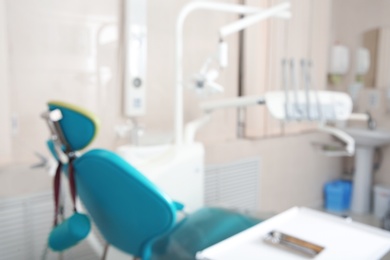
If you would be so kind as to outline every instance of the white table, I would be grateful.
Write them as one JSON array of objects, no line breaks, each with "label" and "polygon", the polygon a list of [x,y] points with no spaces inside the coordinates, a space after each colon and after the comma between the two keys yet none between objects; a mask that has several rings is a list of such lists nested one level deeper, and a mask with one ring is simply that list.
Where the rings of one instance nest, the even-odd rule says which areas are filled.
[{"label": "white table", "polygon": [[310,209],[304,208],[292,208],[251,228],[202,251],[197,254],[197,259],[202,260],[232,260],[243,259],[248,260],[271,259],[308,259],[308,258],[290,251],[279,248],[264,242],[263,239],[270,231],[276,230],[319,245],[326,248],[314,258],[317,259],[379,259],[385,255],[390,249],[390,232],[359,223],[346,219]]}]

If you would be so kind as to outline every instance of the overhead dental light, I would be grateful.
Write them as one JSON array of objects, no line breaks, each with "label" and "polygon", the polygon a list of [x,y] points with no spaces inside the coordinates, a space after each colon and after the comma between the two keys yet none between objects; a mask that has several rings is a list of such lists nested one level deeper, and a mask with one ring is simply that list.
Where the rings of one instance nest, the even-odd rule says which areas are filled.
[{"label": "overhead dental light", "polygon": [[[195,89],[202,94],[206,93],[208,94],[219,93],[223,92],[223,86],[215,82],[219,76],[219,72],[228,66],[228,45],[225,39],[231,35],[247,28],[263,20],[276,16],[280,16],[284,18],[289,18],[290,14],[284,12],[290,8],[290,3],[284,3],[253,14],[220,28],[219,33],[220,41],[218,45],[218,50],[216,54],[208,58],[199,73],[195,74],[193,81]],[[210,68],[214,60],[217,65],[217,69]]]},{"label": "overhead dental light", "polygon": [[197,93],[201,95],[205,95],[224,92],[224,87],[216,82],[218,78],[220,73],[218,69],[212,68],[213,57],[206,60],[201,69],[198,73],[194,75],[192,80],[191,87],[195,89]]},{"label": "overhead dental light", "polygon": [[224,87],[216,82],[216,80],[219,76],[219,72],[215,69],[211,69],[211,70],[202,71],[201,69],[200,73],[194,75],[193,81],[195,90],[200,94],[204,95],[205,94],[209,94],[220,93],[224,92]]},{"label": "overhead dental light", "polygon": [[196,90],[199,95],[206,96],[212,94],[220,93],[224,92],[224,87],[216,82],[219,76],[220,72],[228,66],[228,44],[224,41],[220,40],[217,53],[209,57],[204,63],[200,71],[193,76],[192,81],[190,87]]}]

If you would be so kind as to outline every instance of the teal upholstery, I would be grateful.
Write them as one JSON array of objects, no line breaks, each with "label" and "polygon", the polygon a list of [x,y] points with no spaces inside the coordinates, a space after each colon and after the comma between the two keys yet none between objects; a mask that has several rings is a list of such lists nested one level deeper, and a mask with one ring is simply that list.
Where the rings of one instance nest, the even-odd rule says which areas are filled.
[{"label": "teal upholstery", "polygon": [[91,229],[91,224],[88,217],[84,214],[76,213],[69,218],[64,221],[53,229],[49,236],[48,243],[50,248],[55,251],[62,251],[67,249],[77,244],[82,240],[86,238],[89,233]]},{"label": "teal upholstery", "polygon": [[249,228],[259,223],[260,220],[243,215],[234,211],[218,208],[202,208],[183,219],[172,229],[170,233],[160,238],[153,246],[153,255],[152,260],[195,260],[196,253],[225,239]]},{"label": "teal upholstery", "polygon": [[81,150],[91,143],[95,136],[98,130],[98,121],[92,114],[77,107],[72,105],[60,102],[51,102],[48,104],[50,112],[58,108],[61,112],[63,117],[59,122],[62,131],[64,136],[72,151],[76,151]]},{"label": "teal upholstery", "polygon": [[259,221],[236,212],[214,208],[204,208],[190,215],[175,226],[177,206],[181,205],[172,201],[152,183],[138,171],[117,155],[109,151],[96,149],[90,151],[83,155],[74,162],[78,194],[94,222],[106,240],[112,245],[132,255],[139,256],[146,260],[150,259],[171,260],[195,259],[195,253],[259,223]]},{"label": "teal upholstery", "polygon": [[[107,242],[111,245],[134,256],[140,257],[144,260],[193,260],[197,252],[248,228],[258,223],[255,219],[227,210],[211,208],[202,209],[190,215],[176,224],[176,211],[184,209],[185,205],[171,200],[141,173],[116,154],[106,150],[96,149],[87,152],[74,160],[73,164],[75,171],[77,193],[91,218]],[[60,109],[63,117],[59,122],[62,132],[72,151],[76,151],[84,148],[92,141],[96,134],[97,120],[89,113],[72,105],[59,102],[52,102],[48,104],[50,110]],[[52,141],[48,141],[48,146],[54,157],[58,159]],[[62,248],[60,239],[55,239],[56,247]],[[64,165],[63,170],[67,175],[68,165]],[[71,245],[74,241],[63,241]]]},{"label": "teal upholstery", "polygon": [[78,194],[94,222],[106,240],[112,245],[128,253],[145,259],[149,259],[151,246],[154,240],[171,230],[175,223],[176,219],[176,210],[172,201],[152,183],[134,168],[116,154],[105,150],[92,150],[75,160],[74,165],[76,173],[76,181]]}]

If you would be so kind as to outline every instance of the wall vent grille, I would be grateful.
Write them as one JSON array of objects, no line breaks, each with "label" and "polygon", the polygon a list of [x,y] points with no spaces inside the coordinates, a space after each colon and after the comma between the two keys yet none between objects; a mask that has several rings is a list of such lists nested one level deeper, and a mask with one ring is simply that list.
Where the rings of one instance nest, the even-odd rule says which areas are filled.
[{"label": "wall vent grille", "polygon": [[[0,200],[0,260],[22,260],[26,259],[33,260],[40,260],[50,231],[52,227],[53,219],[53,202],[52,191],[39,194],[35,194],[28,197],[5,199]],[[100,258],[91,248],[87,241],[83,241],[78,245],[71,249],[66,251],[63,255],[63,260],[95,260]],[[57,253],[49,252],[47,255],[47,260],[55,260],[59,259]],[[69,201],[66,201],[67,208],[65,212],[72,213]]]},{"label": "wall vent grille", "polygon": [[260,163],[258,158],[250,158],[230,163],[223,164],[209,165],[205,167],[205,204],[209,206],[225,206],[230,208],[234,208],[242,210],[248,210],[255,211],[259,210],[259,200],[260,192],[259,194],[260,180]]}]

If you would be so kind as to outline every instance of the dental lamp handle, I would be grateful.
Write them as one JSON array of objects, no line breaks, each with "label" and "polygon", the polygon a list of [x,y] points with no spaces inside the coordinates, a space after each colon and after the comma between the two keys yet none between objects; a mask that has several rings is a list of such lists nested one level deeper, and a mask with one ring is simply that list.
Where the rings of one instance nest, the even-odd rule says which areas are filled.
[{"label": "dental lamp handle", "polygon": [[221,68],[226,68],[228,65],[228,46],[226,42],[225,41],[221,41],[219,44],[219,50],[218,54],[219,64]]},{"label": "dental lamp handle", "polygon": [[290,59],[290,75],[291,81],[290,79],[291,84],[292,92],[293,90],[293,95],[294,103],[292,107],[296,108],[295,109],[294,117],[296,113],[297,115],[298,116],[293,119],[295,119],[302,120],[302,116],[301,109],[299,104],[298,95],[298,88],[295,76],[295,63],[294,59]]}]

